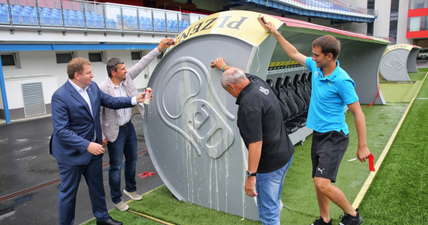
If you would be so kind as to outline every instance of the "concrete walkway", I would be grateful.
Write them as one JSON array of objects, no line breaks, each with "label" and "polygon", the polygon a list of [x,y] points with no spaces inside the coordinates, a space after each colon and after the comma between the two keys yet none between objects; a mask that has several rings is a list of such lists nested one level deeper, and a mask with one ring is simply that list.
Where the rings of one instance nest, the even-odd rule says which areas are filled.
[{"label": "concrete walkway", "polygon": [[[36,119],[14,121],[10,124],[0,123],[0,224],[5,225],[38,224],[58,224],[58,190],[60,183],[58,167],[55,158],[49,154],[48,146],[52,130],[52,122],[50,116]],[[156,172],[147,152],[144,140],[141,117],[137,115],[132,118],[138,137],[138,151],[137,174],[147,171]],[[78,193],[76,208],[75,224],[79,224],[93,218],[87,185],[82,177]],[[142,178],[137,177],[137,193],[142,194],[163,184],[158,175]],[[110,189],[108,183],[108,154],[104,154],[103,163],[103,173],[107,207],[109,210],[114,208],[110,195]],[[129,201],[128,197],[124,195],[122,200]],[[124,187],[123,174],[122,176],[122,188]]]}]

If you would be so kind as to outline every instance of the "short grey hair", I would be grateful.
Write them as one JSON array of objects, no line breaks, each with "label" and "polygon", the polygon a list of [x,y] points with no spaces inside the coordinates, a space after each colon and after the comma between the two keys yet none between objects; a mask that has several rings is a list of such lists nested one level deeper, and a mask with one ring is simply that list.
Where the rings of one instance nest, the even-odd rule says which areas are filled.
[{"label": "short grey hair", "polygon": [[235,68],[230,68],[224,72],[221,78],[221,84],[224,89],[227,89],[228,85],[228,84],[232,83],[233,84],[238,84],[243,79],[246,77],[244,73],[241,71]]}]

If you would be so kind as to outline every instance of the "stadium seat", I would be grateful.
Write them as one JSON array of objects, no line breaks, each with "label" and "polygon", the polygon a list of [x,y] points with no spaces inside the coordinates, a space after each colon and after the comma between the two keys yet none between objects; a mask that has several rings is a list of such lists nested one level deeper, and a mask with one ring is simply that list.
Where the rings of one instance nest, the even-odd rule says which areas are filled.
[{"label": "stadium seat", "polygon": [[108,28],[114,28],[113,25],[114,24],[115,26],[115,22],[114,19],[107,19],[106,24],[106,28],[110,29]]},{"label": "stadium seat", "polygon": [[84,14],[80,15],[78,13],[77,18],[77,26],[80,27],[85,27],[85,21],[83,15]]},{"label": "stadium seat", "polygon": [[104,28],[104,21],[103,17],[99,16],[95,18],[95,26],[98,28]]},{"label": "stadium seat", "polygon": [[37,13],[33,11],[30,15],[30,20],[31,24],[35,25],[39,25],[39,21],[37,15]]},{"label": "stadium seat", "polygon": [[0,23],[9,23],[9,20],[7,11],[3,9],[0,9]]},{"label": "stadium seat", "polygon": [[304,111],[308,112],[310,100],[310,95],[305,91],[304,90],[304,86],[302,82],[301,81],[301,76],[300,74],[296,74],[293,80],[293,86],[296,94],[305,104]]},{"label": "stadium seat", "polygon": [[284,103],[284,105],[288,107],[289,111],[289,113],[286,119],[287,122],[291,122],[295,123],[299,125],[299,127],[303,127],[306,126],[306,118],[304,117],[298,117],[304,113],[303,111],[298,107],[302,105],[297,105],[294,96],[296,95],[294,91],[291,86],[291,79],[288,75],[285,79],[281,78],[282,77],[277,78],[277,81],[275,85],[275,88],[278,92],[279,99]]},{"label": "stadium seat", "polygon": [[85,18],[86,16],[86,26],[90,28],[94,28],[95,27],[95,23],[94,19],[90,13],[86,13]]},{"label": "stadium seat", "polygon": [[72,26],[76,27],[79,26],[78,21],[76,15],[69,15],[69,23],[67,23],[71,26]]},{"label": "stadium seat", "polygon": [[64,25],[62,23],[62,19],[60,15],[60,14],[53,13],[51,16],[52,25],[56,26],[60,26]]},{"label": "stadium seat", "polygon": [[139,22],[139,30],[146,30],[146,25],[145,18],[141,16],[140,15]]},{"label": "stadium seat", "polygon": [[42,25],[52,25],[51,16],[49,14],[43,13],[45,14],[42,14],[40,18],[41,24]]},{"label": "stadium seat", "polygon": [[26,11],[21,11],[20,16],[20,22],[23,24],[31,24],[30,14]]},{"label": "stadium seat", "polygon": [[307,73],[303,73],[301,79],[302,84],[304,85],[303,89],[309,96],[310,98],[311,92],[311,85],[308,79],[308,77]]},{"label": "stadium seat", "polygon": [[283,122],[286,128],[288,134],[289,134],[293,133],[299,129],[299,125],[295,123],[291,122],[287,122],[287,118],[289,113],[288,107],[279,99],[279,94],[277,90],[275,88],[274,83],[271,79],[267,79],[266,81],[271,88],[272,91],[277,98],[280,106],[283,118]]},{"label": "stadium seat", "polygon": [[185,20],[181,20],[180,23],[180,31],[182,31],[186,29],[189,25],[189,23]]},{"label": "stadium seat", "polygon": [[21,14],[17,11],[13,11],[12,14],[12,23],[14,24],[18,24],[22,23],[20,21],[20,15],[18,14]]}]

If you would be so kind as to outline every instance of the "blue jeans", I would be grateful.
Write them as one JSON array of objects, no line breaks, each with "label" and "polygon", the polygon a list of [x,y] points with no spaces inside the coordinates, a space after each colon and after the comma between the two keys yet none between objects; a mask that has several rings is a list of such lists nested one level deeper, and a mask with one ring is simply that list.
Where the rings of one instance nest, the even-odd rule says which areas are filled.
[{"label": "blue jeans", "polygon": [[121,201],[122,194],[120,186],[121,184],[121,170],[123,166],[123,156],[125,156],[125,184],[126,182],[125,191],[132,192],[136,191],[136,178],[135,180],[136,173],[137,151],[137,139],[135,130],[133,124],[129,123],[128,127],[119,127],[119,131],[117,139],[113,142],[108,142],[108,151],[110,160],[109,177],[109,181],[111,196],[113,203],[116,204]]},{"label": "blue jeans", "polygon": [[259,217],[263,224],[264,225],[280,225],[281,198],[281,194],[285,176],[292,162],[293,156],[292,156],[287,164],[281,168],[275,171],[268,173],[257,173],[256,178],[256,192],[258,193],[257,198],[257,204]]}]

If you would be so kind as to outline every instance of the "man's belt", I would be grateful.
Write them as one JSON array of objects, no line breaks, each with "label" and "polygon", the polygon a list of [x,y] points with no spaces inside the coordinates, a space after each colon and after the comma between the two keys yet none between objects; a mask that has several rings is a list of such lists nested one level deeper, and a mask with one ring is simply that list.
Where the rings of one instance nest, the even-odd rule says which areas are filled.
[{"label": "man's belt", "polygon": [[129,121],[123,125],[119,127],[124,127],[124,128],[128,127],[131,123],[131,120]]}]

